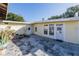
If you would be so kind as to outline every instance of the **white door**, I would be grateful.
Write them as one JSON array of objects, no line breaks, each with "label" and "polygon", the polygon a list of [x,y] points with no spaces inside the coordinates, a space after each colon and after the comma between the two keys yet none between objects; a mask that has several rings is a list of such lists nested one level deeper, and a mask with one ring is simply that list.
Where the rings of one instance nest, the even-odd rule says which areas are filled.
[{"label": "white door", "polygon": [[64,40],[64,35],[63,28],[63,24],[56,24],[56,39],[60,40]]},{"label": "white door", "polygon": [[49,24],[49,33],[50,37],[54,39],[55,37],[54,38],[55,34],[55,29],[54,24]]}]

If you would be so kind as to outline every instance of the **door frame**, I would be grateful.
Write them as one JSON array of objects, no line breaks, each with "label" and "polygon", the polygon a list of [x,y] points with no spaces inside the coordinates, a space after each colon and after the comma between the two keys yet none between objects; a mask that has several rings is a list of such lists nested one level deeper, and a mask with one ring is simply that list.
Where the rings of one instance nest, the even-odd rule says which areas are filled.
[{"label": "door frame", "polygon": [[[63,36],[61,40],[64,41],[65,39],[65,24],[64,23],[60,23],[62,24],[62,34]],[[55,33],[55,37],[57,40],[57,27],[58,27],[56,23],[55,26],[55,31],[56,29]],[[60,25],[60,27],[61,27],[61,26]]]},{"label": "door frame", "polygon": [[[54,35],[50,35],[50,33],[49,36],[50,38],[55,39],[55,24],[52,24],[54,28]],[[49,25],[51,24],[49,24],[48,29],[50,28],[49,27],[53,27]],[[51,30],[48,30],[48,32],[49,34],[49,31]]]}]

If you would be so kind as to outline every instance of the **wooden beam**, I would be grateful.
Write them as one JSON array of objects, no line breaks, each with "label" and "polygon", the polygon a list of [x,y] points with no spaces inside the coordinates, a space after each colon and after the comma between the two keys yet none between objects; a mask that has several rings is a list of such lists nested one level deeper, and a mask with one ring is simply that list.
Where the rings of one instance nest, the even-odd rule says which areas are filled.
[{"label": "wooden beam", "polygon": [[8,3],[0,3],[0,19],[5,20],[6,19],[7,9]]},{"label": "wooden beam", "polygon": [[1,6],[6,7],[7,7],[8,3],[0,3]]}]

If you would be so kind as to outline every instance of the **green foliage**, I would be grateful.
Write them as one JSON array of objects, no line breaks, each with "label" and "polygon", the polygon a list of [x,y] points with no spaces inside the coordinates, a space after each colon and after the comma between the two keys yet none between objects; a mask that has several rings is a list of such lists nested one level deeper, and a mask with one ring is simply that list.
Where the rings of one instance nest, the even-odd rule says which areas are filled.
[{"label": "green foliage", "polygon": [[52,16],[49,18],[48,19],[48,20],[61,18],[65,18],[74,17],[75,13],[78,12],[79,12],[79,5],[75,5],[77,6],[73,6],[67,9],[66,12],[58,16]]},{"label": "green foliage", "polygon": [[3,45],[7,43],[8,41],[9,43],[9,39],[10,41],[14,36],[15,31],[14,30],[10,30],[8,27],[4,30],[0,31],[0,48],[4,46]]},{"label": "green foliage", "polygon": [[78,12],[79,12],[79,5],[78,5],[71,7],[67,9],[67,10],[63,15],[64,18],[73,17],[74,17],[75,13]]},{"label": "green foliage", "polygon": [[23,17],[13,13],[8,13],[7,18],[7,20],[16,21],[22,21],[23,22],[24,21]]},{"label": "green foliage", "polygon": [[48,18],[48,20],[55,19],[61,18],[61,16],[50,16],[52,17]]}]

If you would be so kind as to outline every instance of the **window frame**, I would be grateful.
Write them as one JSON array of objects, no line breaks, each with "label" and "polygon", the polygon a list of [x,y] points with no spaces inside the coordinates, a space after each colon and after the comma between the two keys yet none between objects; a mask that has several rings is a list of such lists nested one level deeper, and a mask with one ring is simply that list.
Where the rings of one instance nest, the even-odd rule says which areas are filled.
[{"label": "window frame", "polygon": [[48,35],[48,29],[44,29],[44,35]]},{"label": "window frame", "polygon": [[49,35],[53,35],[54,36],[55,35],[54,30],[55,32],[54,28],[55,30],[54,24],[49,24]]},{"label": "window frame", "polygon": [[33,28],[36,30],[33,31],[37,32],[37,27]]},{"label": "window frame", "polygon": [[43,30],[44,34],[44,35],[48,35],[48,24],[44,24],[44,32]]}]

